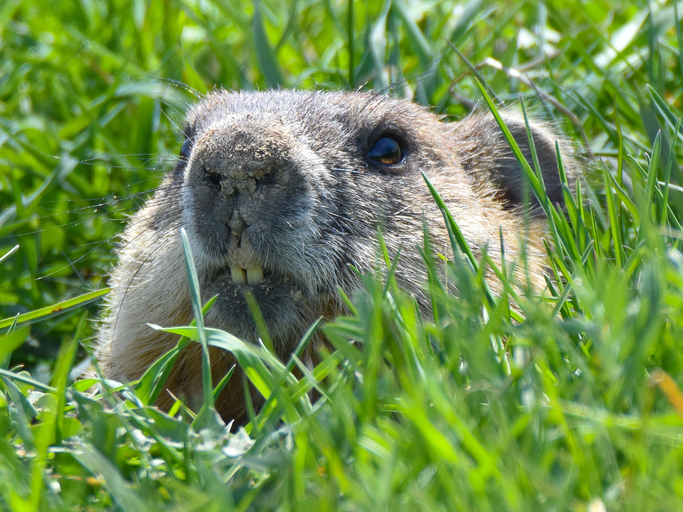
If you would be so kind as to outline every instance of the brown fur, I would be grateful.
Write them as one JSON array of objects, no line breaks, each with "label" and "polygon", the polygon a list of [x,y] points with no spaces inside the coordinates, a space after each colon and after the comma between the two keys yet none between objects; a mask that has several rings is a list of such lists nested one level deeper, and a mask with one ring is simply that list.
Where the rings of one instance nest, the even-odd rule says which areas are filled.
[{"label": "brown fur", "polygon": [[[230,267],[263,267],[265,280],[248,286],[257,299],[279,356],[286,359],[307,327],[319,316],[330,318],[342,310],[336,287],[349,291],[359,284],[348,264],[367,272],[376,260],[376,232],[381,223],[390,255],[402,251],[395,277],[428,310],[424,264],[416,247],[422,244],[424,219],[428,224],[435,251],[448,255],[450,244],[444,222],[419,172],[423,171],[440,192],[475,254],[486,245],[493,260],[500,261],[499,229],[504,233],[507,261],[518,259],[519,239],[525,232],[520,206],[524,181],[522,172],[492,116],[478,113],[456,123],[443,123],[437,116],[410,102],[367,93],[332,93],[277,91],[238,94],[219,90],[203,100],[187,114],[187,154],[165,178],[153,198],[130,221],[119,250],[119,262],[111,276],[112,289],[100,330],[98,359],[108,377],[122,382],[138,378],[154,360],[174,346],[177,337],[150,329],[148,322],[165,326],[187,325],[193,319],[179,232],[181,225],[187,230],[195,259],[204,301],[217,294],[219,298],[205,320],[207,325],[224,329],[247,340],[257,340],[257,333],[239,286],[231,280]],[[201,400],[200,350],[193,346],[182,353],[166,385],[173,394],[187,397],[194,408]],[[540,123],[531,124],[548,194],[555,203],[562,200],[554,149],[555,136]],[[386,135],[402,143],[406,161],[398,165],[382,166],[367,157],[375,142]],[[227,420],[244,415],[242,381],[234,377],[217,401],[217,408]],[[528,247],[528,264],[542,283],[543,253],[539,239],[542,229],[534,227]],[[506,115],[507,125],[531,162],[525,126],[518,117]],[[212,351],[214,380],[221,378],[234,362],[229,354]],[[571,180],[575,170],[570,154],[563,158]]]}]

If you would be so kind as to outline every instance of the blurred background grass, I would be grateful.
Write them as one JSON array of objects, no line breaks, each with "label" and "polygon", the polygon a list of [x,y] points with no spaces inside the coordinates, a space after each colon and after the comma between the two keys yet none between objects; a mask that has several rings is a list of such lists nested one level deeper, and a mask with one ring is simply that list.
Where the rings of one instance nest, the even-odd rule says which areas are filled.
[{"label": "blurred background grass", "polygon": [[[96,302],[15,331],[11,344],[25,342],[2,367],[26,363],[33,377],[55,388],[5,380],[0,403],[0,428],[10,436],[0,442],[0,503],[19,509],[139,510],[172,505],[188,509],[234,504],[246,509],[295,509],[297,499],[308,503],[300,510],[603,510],[679,510],[683,497],[681,421],[676,414],[676,391],[683,381],[683,263],[677,248],[683,204],[679,121],[683,89],[680,17],[672,1],[388,1],[84,0],[76,1],[4,0],[0,6],[0,256],[18,244],[20,248],[0,264],[0,317],[11,317],[104,287],[122,223],[176,161],[185,107],[212,88],[263,89],[270,87],[373,89],[408,98],[449,116],[462,117],[481,99],[472,71],[450,46],[466,55],[499,103],[523,102],[586,150],[586,167],[595,168],[595,186],[583,189],[579,209],[570,213],[575,254],[565,247],[551,261],[571,282],[558,281],[552,304],[521,300],[526,323],[511,323],[503,307],[487,310],[479,283],[457,264],[453,272],[461,286],[461,301],[453,301],[436,288],[446,321],[423,325],[410,314],[412,303],[397,292],[391,308],[368,282],[370,299],[361,302],[357,317],[328,327],[326,333],[341,354],[324,359],[328,399],[317,413],[290,399],[304,419],[282,429],[280,413],[264,416],[250,431],[256,446],[237,462],[225,453],[244,454],[250,442],[205,435],[194,450],[177,451],[197,441],[184,420],[172,420],[146,407],[130,412],[106,413],[66,384],[65,370],[53,365],[58,349],[66,362],[74,341],[88,341],[97,312]],[[71,402],[67,424],[55,424],[47,398],[37,399],[38,390]],[[79,453],[71,456],[67,433],[85,432]],[[30,431],[54,433],[34,446]],[[358,340],[378,350],[357,351],[347,340]],[[666,383],[671,394],[658,393],[655,382]]]}]

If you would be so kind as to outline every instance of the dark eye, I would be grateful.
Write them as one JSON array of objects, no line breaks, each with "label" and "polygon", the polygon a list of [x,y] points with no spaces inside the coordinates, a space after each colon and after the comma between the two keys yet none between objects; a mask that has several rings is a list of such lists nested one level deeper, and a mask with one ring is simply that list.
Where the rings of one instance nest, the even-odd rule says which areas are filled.
[{"label": "dark eye", "polygon": [[377,141],[367,155],[370,160],[383,165],[396,165],[402,163],[404,159],[404,155],[400,145],[397,141],[390,137],[383,137]]},{"label": "dark eye", "polygon": [[184,158],[189,158],[190,156],[193,144],[191,138],[186,138],[185,142],[182,144],[180,152],[181,156],[186,157]]}]

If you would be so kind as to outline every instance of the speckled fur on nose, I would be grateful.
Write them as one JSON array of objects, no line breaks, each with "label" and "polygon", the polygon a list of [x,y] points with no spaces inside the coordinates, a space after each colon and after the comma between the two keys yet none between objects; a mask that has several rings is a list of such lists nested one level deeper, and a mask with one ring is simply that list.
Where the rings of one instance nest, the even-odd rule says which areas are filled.
[{"label": "speckled fur on nose", "polygon": [[281,203],[295,195],[302,185],[302,177],[297,175],[297,162],[293,161],[290,149],[300,143],[295,141],[284,125],[273,126],[272,122],[245,115],[221,121],[210,126],[199,135],[194,147],[189,167],[189,183],[199,217],[200,229],[222,232],[221,223],[234,238],[239,239],[244,231],[252,226],[262,230],[271,228],[275,219],[273,214]]}]

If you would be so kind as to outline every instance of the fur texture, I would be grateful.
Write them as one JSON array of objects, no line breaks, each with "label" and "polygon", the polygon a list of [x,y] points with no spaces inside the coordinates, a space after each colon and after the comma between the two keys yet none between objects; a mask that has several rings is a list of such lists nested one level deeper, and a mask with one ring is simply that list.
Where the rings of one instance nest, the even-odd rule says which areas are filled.
[{"label": "fur texture", "polygon": [[[343,311],[336,289],[351,290],[359,284],[349,265],[367,272],[377,257],[376,232],[381,224],[390,255],[402,250],[396,276],[401,286],[415,295],[426,310],[430,307],[424,290],[426,272],[417,247],[423,243],[423,223],[426,219],[435,250],[448,256],[451,244],[443,220],[419,172],[423,170],[440,192],[475,254],[487,244],[490,257],[500,262],[499,228],[504,234],[507,261],[518,259],[519,238],[525,231],[520,205],[523,197],[523,174],[493,117],[477,113],[459,122],[448,123],[413,103],[375,94],[352,92],[329,93],[285,91],[237,92],[217,91],[188,112],[182,160],[166,177],[154,196],[131,220],[120,244],[119,261],[110,278],[112,287],[99,335],[99,360],[109,378],[122,381],[137,379],[156,358],[174,346],[177,337],[152,330],[147,323],[172,326],[189,324],[192,314],[179,231],[184,226],[191,242],[204,301],[217,294],[219,299],[206,318],[207,325],[221,328],[252,342],[258,337],[241,289],[248,286],[256,298],[280,357],[287,358],[308,326],[321,315],[328,319]],[[201,398],[201,367],[199,350],[190,346],[180,357],[166,386],[173,394],[187,397],[192,406]],[[550,199],[562,202],[552,132],[537,122],[531,127]],[[227,420],[244,415],[241,379],[233,377],[217,401],[217,408]],[[542,283],[543,253],[540,241],[542,221],[536,218],[527,250],[529,266]],[[392,139],[400,146],[402,161],[384,165],[369,156],[382,138]],[[518,118],[507,114],[506,122],[531,163],[525,123]],[[233,269],[262,268],[263,280],[251,284],[235,284]],[[221,378],[234,362],[229,354],[213,351],[214,379]],[[571,180],[576,173],[571,154],[562,158]],[[161,405],[171,403],[167,395]]]}]

